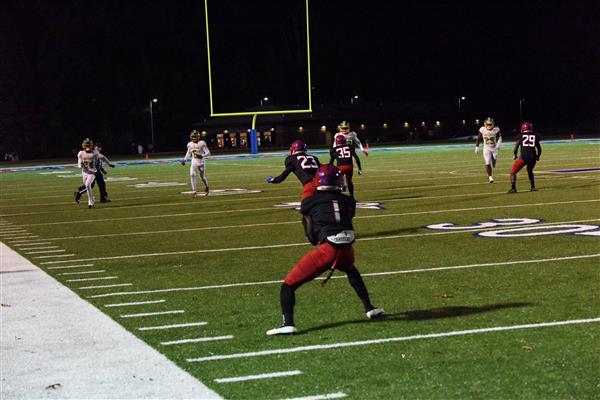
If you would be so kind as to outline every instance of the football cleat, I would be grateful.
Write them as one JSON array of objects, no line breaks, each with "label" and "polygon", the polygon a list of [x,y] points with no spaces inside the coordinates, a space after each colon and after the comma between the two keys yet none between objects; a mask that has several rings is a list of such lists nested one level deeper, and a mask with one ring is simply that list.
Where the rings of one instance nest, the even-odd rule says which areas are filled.
[{"label": "football cleat", "polygon": [[209,189],[208,185],[205,189],[205,196],[208,196],[209,194]]},{"label": "football cleat", "polygon": [[191,196],[193,197],[191,198],[196,198],[197,196],[197,192],[195,191],[193,191]]},{"label": "football cleat", "polygon": [[268,330],[266,333],[267,336],[282,335],[289,335],[293,334],[297,332],[297,330],[294,326],[288,325],[282,325],[282,326]]},{"label": "football cleat", "polygon": [[78,204],[79,204],[81,196],[81,194],[77,191],[75,192],[74,193],[74,201]]},{"label": "football cleat", "polygon": [[95,206],[94,205],[90,205],[92,204],[88,205],[88,208],[91,209]]},{"label": "football cleat", "polygon": [[511,188],[507,193],[517,193],[517,190],[515,188]]},{"label": "football cleat", "polygon": [[492,176],[489,176],[488,179],[490,184],[495,182],[494,181],[494,180]]},{"label": "football cleat", "polygon": [[368,319],[373,319],[378,318],[383,316],[384,314],[385,313],[383,308],[375,308],[365,313]]},{"label": "football cleat", "polygon": [[304,152],[307,150],[307,146],[305,142],[301,140],[294,140],[290,146],[290,154],[293,154],[299,152]]},{"label": "football cleat", "polygon": [[530,189],[531,192],[534,192],[538,190],[536,188],[532,186]]}]

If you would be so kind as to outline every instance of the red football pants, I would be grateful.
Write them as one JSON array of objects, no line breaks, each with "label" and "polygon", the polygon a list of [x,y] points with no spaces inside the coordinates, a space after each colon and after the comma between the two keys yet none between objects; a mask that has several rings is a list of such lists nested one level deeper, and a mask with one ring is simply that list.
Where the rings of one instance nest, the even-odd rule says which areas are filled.
[{"label": "red football pants", "polygon": [[339,246],[334,246],[328,242],[324,242],[315,249],[309,252],[303,256],[286,276],[284,280],[285,284],[296,288],[309,281],[314,279],[324,272],[333,267],[342,271],[345,271],[353,266],[355,260],[353,247],[351,244]]},{"label": "red football pants", "polygon": [[535,167],[536,161],[531,161],[527,162],[520,158],[514,161],[511,171],[511,175],[512,174],[516,175],[526,164],[528,167],[528,169],[532,169]]},{"label": "red football pants", "polygon": [[338,165],[338,169],[346,176],[346,182],[348,183],[352,181],[353,173],[353,165]]},{"label": "red football pants", "polygon": [[303,186],[303,190],[301,198],[301,202],[308,198],[314,195],[316,191],[316,187],[312,181],[310,181]]}]

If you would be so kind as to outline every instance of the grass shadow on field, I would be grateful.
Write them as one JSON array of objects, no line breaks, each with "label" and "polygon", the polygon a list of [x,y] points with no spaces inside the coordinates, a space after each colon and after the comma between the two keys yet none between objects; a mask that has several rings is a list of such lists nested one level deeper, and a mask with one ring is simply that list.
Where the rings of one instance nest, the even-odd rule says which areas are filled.
[{"label": "grass shadow on field", "polygon": [[383,317],[375,320],[370,320],[362,319],[342,321],[325,324],[302,330],[297,333],[301,334],[333,328],[350,324],[377,323],[401,321],[428,320],[446,318],[451,318],[494,311],[509,308],[514,308],[530,306],[533,303],[503,303],[501,304],[494,304],[479,306],[457,306],[445,307],[422,310],[414,310],[387,314]]},{"label": "grass shadow on field", "polygon": [[422,227],[409,227],[407,228],[402,228],[390,230],[370,232],[368,233],[360,234],[360,238],[376,237],[392,235],[406,234],[410,234],[419,233]]}]

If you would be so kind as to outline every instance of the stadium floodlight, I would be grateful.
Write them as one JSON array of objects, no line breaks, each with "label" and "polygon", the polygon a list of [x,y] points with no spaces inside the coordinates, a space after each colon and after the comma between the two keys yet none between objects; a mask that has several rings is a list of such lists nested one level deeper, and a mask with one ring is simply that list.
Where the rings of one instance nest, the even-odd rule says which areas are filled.
[{"label": "stadium floodlight", "polygon": [[[209,93],[210,117],[217,117],[244,116],[252,116],[252,127],[249,140],[251,153],[257,153],[258,145],[255,127],[257,115],[264,115],[301,113],[312,113],[312,107],[310,59],[310,46],[309,23],[309,1],[305,0],[306,20],[306,26],[307,72],[307,91],[308,107],[305,109],[289,109],[254,111],[230,112],[215,112],[213,100],[213,88],[211,64],[209,20],[208,11],[208,0],[204,0],[207,51],[208,67]],[[264,97],[261,101],[261,107],[264,101],[268,101],[268,97]]]}]

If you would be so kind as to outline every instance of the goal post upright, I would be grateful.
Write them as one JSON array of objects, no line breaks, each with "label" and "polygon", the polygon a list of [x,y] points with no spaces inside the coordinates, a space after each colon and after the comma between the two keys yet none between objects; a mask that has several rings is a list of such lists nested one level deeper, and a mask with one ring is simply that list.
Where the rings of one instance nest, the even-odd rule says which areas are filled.
[{"label": "goal post upright", "polygon": [[310,44],[309,21],[309,0],[305,0],[306,28],[307,67],[307,77],[308,109],[301,109],[261,111],[239,112],[214,112],[211,63],[210,46],[209,19],[208,16],[208,0],[204,0],[206,35],[207,58],[208,66],[209,94],[210,112],[211,117],[249,116],[252,116],[252,122],[249,141],[251,154],[258,154],[258,137],[256,129],[256,120],[258,115],[290,114],[305,113],[312,113],[312,94],[310,60]]}]

